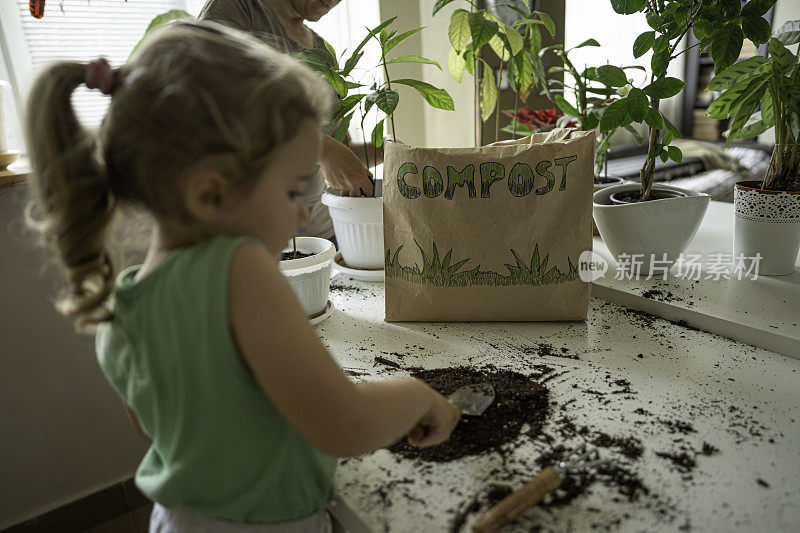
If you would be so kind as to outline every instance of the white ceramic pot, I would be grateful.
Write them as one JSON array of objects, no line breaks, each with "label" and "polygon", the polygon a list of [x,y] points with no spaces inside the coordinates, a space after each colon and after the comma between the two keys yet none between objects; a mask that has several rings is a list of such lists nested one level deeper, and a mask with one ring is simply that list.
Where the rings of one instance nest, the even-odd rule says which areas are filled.
[{"label": "white ceramic pot", "polygon": [[[599,178],[608,181],[598,182],[596,178],[593,184],[593,192],[596,192],[607,187],[620,184],[626,182],[623,178],[616,176],[607,176]],[[592,219],[592,228],[594,237],[600,235],[595,222]]]},{"label": "white ceramic pot", "polygon": [[682,193],[686,196],[619,205],[612,205],[610,198],[611,194],[640,190],[640,183],[628,183],[604,188],[593,194],[593,217],[603,240],[615,258],[628,254],[641,259],[641,273],[651,273],[653,257],[661,265],[665,253],[667,263],[673,264],[685,249],[694,236],[704,216],[711,198],[706,194],[688,190],[661,183],[653,184],[652,190],[658,190]]},{"label": "white ceramic pot", "polygon": [[[297,251],[305,253],[311,253],[315,255],[302,258],[280,261],[278,266],[295,292],[307,316],[314,316],[323,312],[326,308],[330,291],[331,262],[335,254],[335,248],[332,242],[326,239],[314,237],[297,237]],[[293,250],[291,241],[285,252],[290,252]]]},{"label": "white ceramic pot", "polygon": [[383,212],[382,197],[343,197],[331,188],[322,195],[322,203],[328,207],[333,223],[337,241],[343,259],[347,266],[363,269],[380,269],[384,268]]},{"label": "white ceramic pot", "polygon": [[744,181],[736,183],[734,193],[735,215],[734,240],[734,257],[753,258],[760,254],[758,265],[758,275],[786,275],[794,272],[800,246],[800,193],[779,192],[760,189],[761,181]]}]

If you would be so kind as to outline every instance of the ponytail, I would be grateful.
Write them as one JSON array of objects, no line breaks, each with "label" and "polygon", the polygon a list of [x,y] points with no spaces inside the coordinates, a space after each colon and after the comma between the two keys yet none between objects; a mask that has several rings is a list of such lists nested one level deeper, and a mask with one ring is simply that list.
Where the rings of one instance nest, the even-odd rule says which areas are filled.
[{"label": "ponytail", "polygon": [[85,81],[86,64],[66,61],[53,64],[44,70],[33,84],[28,100],[26,122],[27,145],[33,169],[30,191],[33,195],[26,214],[28,224],[38,233],[43,244],[51,250],[65,269],[69,290],[55,305],[62,314],[74,318],[78,330],[90,330],[99,323],[109,319],[112,313],[105,305],[113,286],[115,270],[107,250],[107,236],[116,213],[116,200],[111,190],[104,166],[98,159],[96,137],[79,123],[71,102],[72,92]]}]

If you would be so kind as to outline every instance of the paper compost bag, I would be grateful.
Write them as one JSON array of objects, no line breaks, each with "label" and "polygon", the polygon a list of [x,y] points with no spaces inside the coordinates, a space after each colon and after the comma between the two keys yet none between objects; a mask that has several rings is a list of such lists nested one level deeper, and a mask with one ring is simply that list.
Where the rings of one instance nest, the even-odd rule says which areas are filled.
[{"label": "paper compost bag", "polygon": [[593,179],[594,132],[558,129],[513,141],[505,141],[478,148],[418,148],[398,143],[388,143],[385,148],[383,196],[385,249],[386,321],[533,321],[582,320],[586,318],[590,287],[578,277],[579,255],[592,247],[591,222]]}]

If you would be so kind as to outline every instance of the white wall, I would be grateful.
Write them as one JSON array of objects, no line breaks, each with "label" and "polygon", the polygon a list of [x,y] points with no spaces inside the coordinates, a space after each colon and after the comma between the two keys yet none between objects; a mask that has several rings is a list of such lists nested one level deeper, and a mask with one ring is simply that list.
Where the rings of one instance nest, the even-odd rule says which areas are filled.
[{"label": "white wall", "polygon": [[0,323],[0,482],[0,530],[106,487],[131,476],[146,450],[144,442],[133,429],[116,394],[107,383],[95,360],[93,337],[75,335],[69,321],[57,314],[52,305],[58,283],[53,271],[43,272],[44,257],[31,243],[30,236],[23,231],[22,217],[25,194],[25,187],[0,189],[0,299],[3,311]]}]

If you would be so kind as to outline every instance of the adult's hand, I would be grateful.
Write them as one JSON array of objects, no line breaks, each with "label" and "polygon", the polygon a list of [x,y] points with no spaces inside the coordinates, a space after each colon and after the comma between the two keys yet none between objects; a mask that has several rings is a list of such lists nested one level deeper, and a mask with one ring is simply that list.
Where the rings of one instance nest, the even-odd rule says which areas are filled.
[{"label": "adult's hand", "polygon": [[373,185],[370,180],[371,174],[349,147],[324,134],[320,164],[327,182],[334,188],[339,190],[342,196],[373,196]]}]

